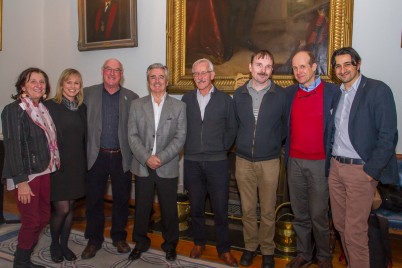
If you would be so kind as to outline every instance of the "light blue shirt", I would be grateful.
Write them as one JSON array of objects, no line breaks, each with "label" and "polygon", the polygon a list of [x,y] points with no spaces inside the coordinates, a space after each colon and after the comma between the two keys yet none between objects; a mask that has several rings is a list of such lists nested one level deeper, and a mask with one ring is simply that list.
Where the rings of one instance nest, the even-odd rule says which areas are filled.
[{"label": "light blue shirt", "polygon": [[316,78],[314,82],[310,85],[308,87],[302,86],[304,85],[299,84],[299,87],[303,90],[307,92],[313,91],[321,82],[320,76],[316,76]]},{"label": "light blue shirt", "polygon": [[[335,156],[341,156],[350,158],[361,159],[361,158],[356,151],[353,146],[350,140],[348,131],[349,119],[351,108],[361,80],[361,74],[359,77],[347,92],[343,83],[340,88],[342,92],[335,116],[335,134],[332,154]],[[362,135],[364,135],[364,130],[362,130]]]}]

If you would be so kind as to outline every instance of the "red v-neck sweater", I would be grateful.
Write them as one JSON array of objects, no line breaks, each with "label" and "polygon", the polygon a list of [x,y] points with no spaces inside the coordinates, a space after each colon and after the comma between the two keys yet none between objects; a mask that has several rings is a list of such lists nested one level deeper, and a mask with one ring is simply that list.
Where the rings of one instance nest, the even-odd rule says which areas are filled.
[{"label": "red v-neck sweater", "polygon": [[324,132],[323,106],[324,104],[324,85],[322,81],[313,91],[307,92],[299,88],[294,98],[291,110],[290,123],[290,156],[294,158],[313,160],[318,160],[325,159],[324,140],[323,142]]}]

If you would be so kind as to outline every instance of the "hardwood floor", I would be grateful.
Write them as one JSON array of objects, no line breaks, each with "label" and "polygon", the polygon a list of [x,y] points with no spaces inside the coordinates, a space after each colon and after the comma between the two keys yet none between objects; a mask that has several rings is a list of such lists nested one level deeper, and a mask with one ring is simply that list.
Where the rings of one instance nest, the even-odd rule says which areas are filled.
[{"label": "hardwood floor", "polygon": [[[402,255],[400,254],[402,251],[402,233],[391,229],[392,236],[391,243],[393,254],[393,268],[402,267]],[[77,204],[75,212],[76,221],[74,222],[73,229],[84,231],[85,227],[85,220],[83,220],[85,215],[84,206],[85,200],[80,200]],[[19,214],[14,199],[13,193],[5,191],[4,196],[4,213]],[[221,262],[217,256],[216,250],[214,246],[210,246],[208,245],[202,256],[202,259],[208,260],[216,262]],[[177,249],[178,254],[187,256],[192,249],[193,243],[189,241],[180,240]],[[106,223],[105,236],[110,237],[110,227],[111,223],[110,219],[111,211],[111,204],[106,202],[105,209],[105,213],[107,217]],[[334,253],[333,264],[334,268],[339,268],[346,267],[345,262],[339,262],[338,258],[340,254],[339,243],[338,243]],[[160,249],[160,246],[163,241],[161,235],[149,233],[152,242],[151,247],[156,249]],[[127,228],[128,236],[127,240],[131,241],[132,230],[134,222],[131,216]],[[276,267],[280,268],[284,267],[288,260],[276,258]],[[249,267],[261,267],[261,257],[259,254],[255,259],[253,265]],[[232,250],[233,254],[239,262],[242,252],[240,251]],[[158,207],[155,207],[155,213],[153,217],[159,218]],[[319,267],[314,264],[308,267]],[[133,211],[130,211],[130,215],[133,215]]]}]

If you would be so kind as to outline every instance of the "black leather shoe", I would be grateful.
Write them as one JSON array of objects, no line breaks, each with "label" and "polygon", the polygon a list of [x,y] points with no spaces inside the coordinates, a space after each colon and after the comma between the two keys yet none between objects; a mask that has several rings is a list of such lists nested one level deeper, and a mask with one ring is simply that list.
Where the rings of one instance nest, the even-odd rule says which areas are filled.
[{"label": "black leather shoe", "polygon": [[262,263],[261,268],[274,268],[275,266],[274,255],[263,255],[262,258]]},{"label": "black leather shoe", "polygon": [[77,259],[76,255],[67,247],[67,248],[62,249],[62,253],[64,257],[65,260],[69,261],[73,261]]},{"label": "black leather shoe", "polygon": [[50,246],[50,250],[51,258],[53,262],[58,263],[62,262],[64,260],[63,257],[60,245],[56,244],[51,244]]},{"label": "black leather shoe", "polygon": [[82,253],[81,256],[82,259],[88,259],[93,258],[96,254],[96,252],[102,247],[100,246],[92,245],[88,244]]},{"label": "black leather shoe", "polygon": [[166,251],[166,260],[171,261],[175,261],[177,256],[176,250],[174,249],[170,249]]},{"label": "black leather shoe", "polygon": [[128,258],[128,260],[132,261],[136,260],[140,258],[142,253],[143,253],[143,251],[136,248],[134,248],[131,252]]},{"label": "black leather shoe", "polygon": [[242,255],[240,260],[240,264],[243,266],[250,266],[253,262],[254,257],[258,254],[254,251],[250,251],[246,250],[247,251],[244,251]]}]

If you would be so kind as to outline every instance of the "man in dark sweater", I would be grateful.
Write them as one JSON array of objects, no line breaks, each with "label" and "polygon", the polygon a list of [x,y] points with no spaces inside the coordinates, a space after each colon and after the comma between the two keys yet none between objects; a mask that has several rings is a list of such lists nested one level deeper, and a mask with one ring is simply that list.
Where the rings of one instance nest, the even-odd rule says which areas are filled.
[{"label": "man in dark sweater", "polygon": [[293,225],[297,236],[297,251],[298,255],[289,262],[285,267],[303,267],[312,263],[314,247],[316,250],[316,256],[319,268],[332,267],[332,257],[330,252],[328,215],[329,205],[328,181],[325,175],[325,143],[327,135],[324,128],[328,124],[333,106],[334,98],[340,93],[339,86],[322,81],[320,77],[315,75],[317,67],[315,56],[311,52],[302,50],[295,53],[292,59],[292,67],[294,76],[298,83],[285,89],[289,95],[290,106],[289,133],[286,146],[288,181],[291,204],[294,215]]},{"label": "man in dark sweater", "polygon": [[237,266],[237,261],[230,252],[230,247],[228,227],[228,208],[229,172],[227,154],[235,139],[237,126],[233,110],[232,100],[229,95],[215,88],[212,83],[215,75],[212,63],[206,59],[199,59],[193,65],[192,70],[196,89],[185,94],[181,100],[187,104],[187,134],[184,149],[184,184],[189,194],[192,222],[194,233],[194,246],[190,254],[190,258],[199,258],[202,254],[206,244],[205,223],[205,201],[207,194],[209,194],[214,215],[217,243],[216,247],[220,258],[229,266]]},{"label": "man in dark sweater", "polygon": [[[236,90],[233,97],[235,114],[239,125],[236,142],[236,179],[241,199],[243,231],[246,252],[241,257],[240,264],[244,266],[251,266],[259,245],[263,257],[262,268],[274,268],[274,255],[275,245],[273,241],[275,232],[275,216],[276,194],[278,182],[282,143],[287,134],[288,104],[286,92],[280,87],[270,80],[274,64],[273,55],[268,51],[262,50],[252,54],[249,66],[252,79]],[[260,224],[258,225],[257,212],[256,214],[258,198],[260,206]]]}]

